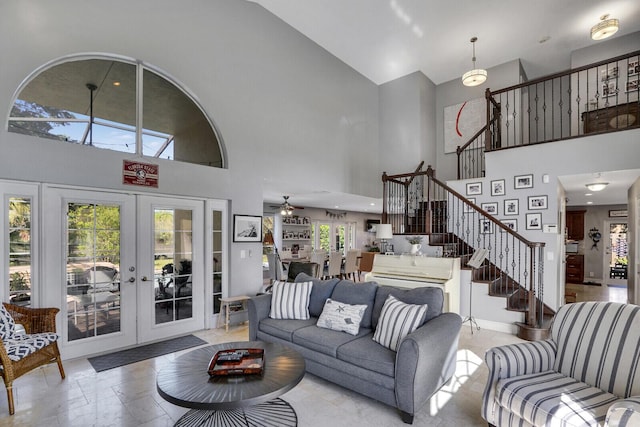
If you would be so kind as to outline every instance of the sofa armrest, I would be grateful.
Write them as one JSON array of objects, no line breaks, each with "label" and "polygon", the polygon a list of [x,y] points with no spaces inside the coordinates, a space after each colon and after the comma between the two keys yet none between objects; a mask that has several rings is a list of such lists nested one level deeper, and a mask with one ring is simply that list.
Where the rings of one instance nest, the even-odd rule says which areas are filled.
[{"label": "sofa armrest", "polygon": [[607,414],[605,426],[610,427],[631,427],[640,425],[640,396],[631,396],[631,397],[617,401],[609,407]]},{"label": "sofa armrest", "polygon": [[269,316],[271,305],[271,294],[265,294],[259,296],[253,297],[249,299],[247,304],[249,324],[249,341],[253,341],[257,340],[257,334],[259,322]]},{"label": "sofa armrest", "polygon": [[403,339],[398,349],[395,365],[395,387],[397,408],[408,414],[412,415],[423,406],[434,393],[451,378],[455,371],[459,334],[462,322],[460,316],[454,313],[443,313],[416,330]]},{"label": "sofa armrest", "polygon": [[525,342],[491,348],[485,354],[485,361],[488,367],[489,373],[483,397],[482,410],[482,416],[489,424],[496,424],[493,414],[496,389],[496,384],[500,379],[547,371],[554,368],[557,347],[554,341],[550,340],[545,341]]}]

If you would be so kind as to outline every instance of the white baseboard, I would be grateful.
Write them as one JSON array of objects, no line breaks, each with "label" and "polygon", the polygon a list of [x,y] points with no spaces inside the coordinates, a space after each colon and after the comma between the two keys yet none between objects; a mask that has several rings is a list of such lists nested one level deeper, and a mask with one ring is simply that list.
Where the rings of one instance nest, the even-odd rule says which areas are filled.
[{"label": "white baseboard", "polygon": [[[482,328],[510,334],[515,335],[517,334],[517,326],[512,323],[506,323],[493,321],[489,320],[479,319],[475,319],[479,326]],[[467,324],[465,323],[463,327]]]}]

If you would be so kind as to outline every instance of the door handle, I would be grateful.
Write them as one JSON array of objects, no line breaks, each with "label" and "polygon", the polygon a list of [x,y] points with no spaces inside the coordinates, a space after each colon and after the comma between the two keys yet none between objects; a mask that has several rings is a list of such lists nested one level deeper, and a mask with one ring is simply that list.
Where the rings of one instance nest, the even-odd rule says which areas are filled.
[{"label": "door handle", "polygon": [[144,276],[140,279],[143,281],[148,281],[148,280],[147,276]]},{"label": "door handle", "polygon": [[131,283],[135,282],[135,278],[133,277],[131,277],[127,280]]}]

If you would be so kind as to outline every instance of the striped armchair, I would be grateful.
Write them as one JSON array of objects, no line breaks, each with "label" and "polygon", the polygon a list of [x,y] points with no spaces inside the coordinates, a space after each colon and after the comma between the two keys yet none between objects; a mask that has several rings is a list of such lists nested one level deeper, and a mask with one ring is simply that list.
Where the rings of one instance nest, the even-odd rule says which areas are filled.
[{"label": "striped armchair", "polygon": [[483,398],[482,416],[491,426],[598,426],[623,427],[640,426],[640,306],[627,304],[600,302],[586,302],[565,305],[560,308],[553,321],[550,340],[521,343],[489,349],[484,357],[489,369],[489,375]]}]

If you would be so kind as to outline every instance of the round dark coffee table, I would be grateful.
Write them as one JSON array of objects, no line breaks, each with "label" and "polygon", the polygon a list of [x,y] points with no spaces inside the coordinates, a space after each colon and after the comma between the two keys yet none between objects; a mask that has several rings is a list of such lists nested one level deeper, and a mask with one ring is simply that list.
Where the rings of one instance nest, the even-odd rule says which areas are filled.
[{"label": "round dark coffee table", "polygon": [[[297,426],[297,416],[294,409],[287,402],[277,397],[290,390],[302,380],[305,372],[305,363],[303,357],[296,351],[279,344],[252,341],[226,343],[199,348],[180,356],[157,374],[157,390],[164,399],[176,405],[193,409],[179,419],[175,426],[193,426],[198,425],[219,426]],[[211,378],[206,371],[210,361],[217,351],[237,348],[264,348],[264,366],[262,375],[236,376]]]}]

